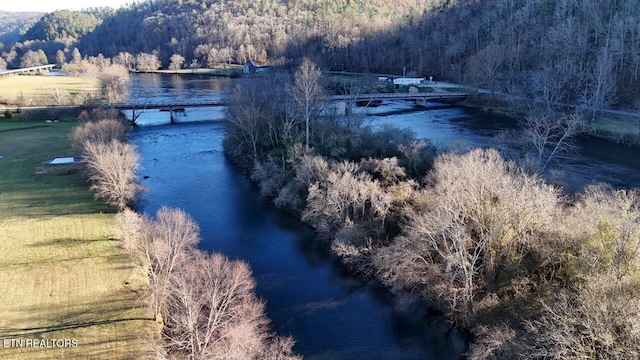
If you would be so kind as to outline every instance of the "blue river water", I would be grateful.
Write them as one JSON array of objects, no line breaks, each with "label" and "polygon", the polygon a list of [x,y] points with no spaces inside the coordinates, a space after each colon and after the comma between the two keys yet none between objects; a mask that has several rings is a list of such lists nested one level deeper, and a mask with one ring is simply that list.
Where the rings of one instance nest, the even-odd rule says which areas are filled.
[{"label": "blue river water", "polygon": [[[148,110],[138,114],[139,129],[131,133],[130,141],[137,146],[142,158],[142,182],[146,188],[137,210],[152,214],[162,205],[182,208],[200,224],[202,239],[201,248],[248,262],[257,281],[257,293],[266,303],[267,315],[272,319],[272,328],[280,334],[294,336],[296,343],[295,350],[309,359],[459,359],[466,349],[462,334],[452,330],[447,322],[423,305],[393,297],[386,289],[352,276],[322,244],[315,240],[313,231],[289,216],[274,209],[269,200],[261,197],[252,183],[225,156],[222,150],[224,107],[189,108],[175,116],[175,125],[169,125],[169,114],[156,110]],[[427,138],[440,148],[463,148],[489,145],[496,131],[514,126],[512,119],[487,116],[458,108],[416,111],[411,103],[387,103],[362,115],[366,123],[376,127],[386,122],[410,128],[421,138]],[[561,169],[576,190],[589,183],[607,181],[619,186],[640,186],[639,164],[634,149],[595,140],[582,140],[585,150]],[[174,99],[202,100],[220,99],[233,85],[234,80],[147,74],[133,77],[131,97],[164,101]],[[616,163],[617,157],[624,157],[629,161]]]}]

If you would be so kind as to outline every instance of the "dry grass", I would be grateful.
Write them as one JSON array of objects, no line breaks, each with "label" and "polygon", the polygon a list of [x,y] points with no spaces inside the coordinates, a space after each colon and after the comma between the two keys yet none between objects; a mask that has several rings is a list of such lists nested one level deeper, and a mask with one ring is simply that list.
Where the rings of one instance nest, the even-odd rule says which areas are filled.
[{"label": "dry grass", "polygon": [[99,92],[99,80],[95,77],[48,76],[34,75],[15,75],[11,76],[0,77],[0,103],[19,106],[62,105],[78,105],[91,98],[98,96]]},{"label": "dry grass", "polygon": [[[146,345],[140,338],[143,334],[158,334],[149,310],[139,298],[146,287],[146,279],[142,268],[134,265],[124,250],[118,246],[118,242],[110,239],[113,233],[113,213],[103,213],[108,208],[94,200],[79,172],[47,172],[36,175],[36,170],[42,168],[42,161],[56,156],[73,155],[66,136],[72,127],[71,123],[56,123],[45,126],[40,122],[0,121],[0,155],[5,156],[0,161],[0,272],[0,359],[134,359],[153,358]],[[25,342],[31,339],[47,340],[58,339],[76,339],[77,347],[58,348],[10,347],[12,340]]]}]

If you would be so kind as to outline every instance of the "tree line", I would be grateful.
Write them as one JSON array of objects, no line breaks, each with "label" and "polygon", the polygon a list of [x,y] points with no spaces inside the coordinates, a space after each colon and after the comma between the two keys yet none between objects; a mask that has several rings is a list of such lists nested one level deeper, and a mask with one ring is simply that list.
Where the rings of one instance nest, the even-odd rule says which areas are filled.
[{"label": "tree line", "polygon": [[405,68],[409,74],[434,77],[533,99],[556,108],[566,104],[595,108],[611,106],[637,108],[640,61],[640,32],[637,27],[638,15],[633,0],[551,1],[544,0],[454,1],[287,1],[267,0],[261,1],[158,0],[131,4],[114,11],[58,12],[45,16],[16,44],[4,44],[3,58],[11,67],[28,50],[42,49],[50,59],[58,49],[68,54],[76,47],[89,56],[103,55],[112,58],[121,53],[155,53],[165,68],[173,55],[184,57],[185,66],[214,67],[232,63],[243,63],[249,59],[265,64],[297,64],[303,56],[309,57],[322,67],[334,70],[367,71],[401,74]]},{"label": "tree line", "polygon": [[509,149],[470,149],[440,153],[426,141],[418,141],[412,133],[391,127],[372,129],[356,119],[336,114],[328,105],[317,102],[322,92],[308,92],[298,85],[310,81],[319,82],[316,65],[306,59],[292,78],[271,79],[269,88],[254,84],[240,84],[231,96],[225,151],[257,181],[263,195],[272,197],[275,205],[291,211],[317,230],[318,236],[349,267],[365,277],[381,282],[396,293],[418,295],[445,315],[456,326],[470,330],[475,335],[467,355],[472,359],[547,358],[631,359],[639,356],[640,342],[636,325],[640,319],[640,192],[636,190],[614,190],[605,185],[592,186],[570,196],[544,181],[545,170],[555,165],[554,154],[571,135],[579,115],[569,115],[563,128],[549,128],[543,140],[530,134],[537,125],[523,121],[521,150],[529,155],[507,160]]},{"label": "tree line", "polygon": [[126,142],[126,125],[118,111],[96,109],[82,113],[80,117],[82,122],[70,135],[72,144],[82,150],[88,180],[97,199],[101,199],[119,212],[115,217],[120,239],[134,261],[146,269],[149,282],[147,297],[156,322],[162,327],[162,337],[149,339],[159,358],[174,359],[218,359],[293,360],[302,358],[293,352],[294,339],[276,335],[269,330],[269,320],[265,314],[264,303],[255,294],[255,282],[248,264],[241,261],[232,261],[217,253],[209,254],[196,248],[200,238],[198,224],[182,210],[162,207],[153,218],[137,213],[129,208],[143,189],[138,182],[139,156],[134,146]]}]

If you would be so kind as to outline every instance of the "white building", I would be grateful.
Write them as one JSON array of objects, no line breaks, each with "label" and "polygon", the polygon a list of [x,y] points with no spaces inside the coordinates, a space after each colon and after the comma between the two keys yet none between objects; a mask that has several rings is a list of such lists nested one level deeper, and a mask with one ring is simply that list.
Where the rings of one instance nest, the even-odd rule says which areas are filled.
[{"label": "white building", "polygon": [[395,78],[393,81],[394,85],[398,86],[413,85],[418,85],[422,83],[425,79],[426,78],[412,78],[402,77],[400,78]]}]

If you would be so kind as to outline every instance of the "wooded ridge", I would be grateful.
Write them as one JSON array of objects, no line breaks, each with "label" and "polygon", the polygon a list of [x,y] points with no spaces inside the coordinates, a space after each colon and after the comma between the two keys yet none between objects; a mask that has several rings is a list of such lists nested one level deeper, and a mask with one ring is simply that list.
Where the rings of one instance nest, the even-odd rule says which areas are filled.
[{"label": "wooded ridge", "polygon": [[19,43],[4,43],[2,56],[10,67],[18,66],[20,57],[28,50],[42,49],[50,59],[60,49],[69,57],[75,47],[82,55],[114,57],[121,53],[156,53],[163,67],[167,67],[172,55],[184,56],[184,66],[213,67],[253,60],[261,64],[295,64],[305,55],[322,67],[334,70],[369,71],[427,76],[537,99],[551,106],[560,102],[599,107],[621,107],[632,109],[638,108],[640,57],[640,13],[635,10],[636,2],[631,0],[552,1],[544,0],[453,1],[447,0],[417,1],[302,1],[264,0],[260,1],[159,0],[132,4],[116,10],[94,9],[78,12],[58,11],[45,16],[22,36]]}]

